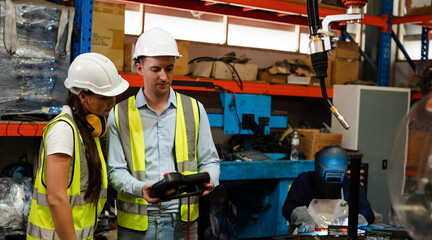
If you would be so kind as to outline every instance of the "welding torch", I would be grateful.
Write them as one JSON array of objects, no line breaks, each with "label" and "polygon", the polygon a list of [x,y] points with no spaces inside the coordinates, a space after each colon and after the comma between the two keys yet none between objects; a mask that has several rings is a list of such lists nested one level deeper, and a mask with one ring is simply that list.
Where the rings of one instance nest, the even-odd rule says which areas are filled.
[{"label": "welding torch", "polygon": [[337,109],[328,98],[325,80],[327,76],[328,60],[327,52],[333,49],[335,46],[331,39],[332,36],[336,36],[330,30],[330,25],[334,22],[339,22],[346,21],[353,22],[355,21],[360,22],[363,17],[363,8],[367,1],[368,0],[342,0],[347,9],[346,14],[330,15],[325,17],[322,23],[322,30],[320,27],[320,22],[318,8],[318,0],[307,0],[308,25],[310,33],[308,49],[308,53],[311,57],[312,66],[320,83],[321,90],[324,102],[336,118],[345,129],[349,131],[349,126],[342,115],[338,111]]}]

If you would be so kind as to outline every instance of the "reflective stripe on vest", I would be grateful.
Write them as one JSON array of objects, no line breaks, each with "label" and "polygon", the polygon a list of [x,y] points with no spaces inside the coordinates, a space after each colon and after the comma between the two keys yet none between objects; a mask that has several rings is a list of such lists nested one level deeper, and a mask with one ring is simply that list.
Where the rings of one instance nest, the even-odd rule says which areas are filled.
[{"label": "reflective stripe on vest", "polygon": [[106,201],[107,195],[107,180],[106,167],[102,152],[100,145],[99,139],[95,137],[95,140],[101,162],[102,172],[102,187],[97,206],[92,203],[87,203],[84,198],[85,193],[88,181],[88,171],[84,148],[78,129],[70,115],[63,113],[52,120],[45,128],[43,132],[39,160],[38,172],[35,181],[27,231],[27,239],[59,239],[55,229],[47,199],[46,178],[46,163],[47,159],[46,152],[46,134],[53,125],[59,121],[63,121],[70,125],[73,131],[74,141],[74,150],[70,168],[69,181],[67,191],[68,198],[71,205],[75,231],[78,239],[93,239],[94,232],[98,217]]},{"label": "reflective stripe on vest", "polygon": [[[178,168],[178,171],[186,175],[190,174],[197,173],[197,151],[196,146],[198,138],[199,112],[197,101],[194,99],[184,95],[176,93],[177,106],[175,140],[175,151]],[[135,95],[118,104],[115,108],[115,117],[119,132],[120,139],[131,174],[139,180],[145,182],[145,153],[144,138],[140,114],[138,109],[134,107],[135,103]],[[118,193],[118,224],[123,227],[140,231],[146,231],[148,226],[147,217],[147,202],[142,198],[135,198]],[[190,220],[193,221],[198,218],[198,197],[191,197]],[[181,200],[181,219],[187,222],[187,197],[186,200]]]},{"label": "reflective stripe on vest", "polygon": [[[175,136],[175,145],[176,159],[179,172],[185,175],[196,174],[198,169],[197,162],[198,151],[196,147],[198,138],[199,116],[199,112],[198,105],[195,99],[189,97],[182,94],[176,93],[177,105],[176,131]],[[199,196],[192,196],[190,199],[190,212],[189,221],[195,221],[199,215],[198,206]],[[182,221],[188,221],[188,202],[187,198],[180,198],[180,215]]]}]

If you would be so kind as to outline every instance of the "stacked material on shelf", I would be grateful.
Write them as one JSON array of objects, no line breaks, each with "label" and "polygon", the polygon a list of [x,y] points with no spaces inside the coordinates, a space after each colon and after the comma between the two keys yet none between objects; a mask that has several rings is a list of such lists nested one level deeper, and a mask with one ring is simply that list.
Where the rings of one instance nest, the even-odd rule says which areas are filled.
[{"label": "stacked material on shelf", "polygon": [[29,177],[16,178],[2,177],[0,181],[0,239],[9,239],[4,236],[20,235],[24,235],[31,204],[32,196],[32,179]]},{"label": "stacked material on shelf", "polygon": [[61,107],[67,95],[67,91],[63,83],[66,77],[70,60],[71,38],[74,14],[74,8],[59,5],[40,0],[6,0],[0,2],[0,69],[1,73],[0,78],[0,115],[31,114],[55,114],[61,112]]}]

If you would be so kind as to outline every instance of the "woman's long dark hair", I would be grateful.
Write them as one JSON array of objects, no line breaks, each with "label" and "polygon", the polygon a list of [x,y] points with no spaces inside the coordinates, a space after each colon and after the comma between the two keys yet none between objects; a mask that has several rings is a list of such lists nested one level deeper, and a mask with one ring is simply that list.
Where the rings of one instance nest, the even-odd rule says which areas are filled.
[{"label": "woman's long dark hair", "polygon": [[[93,137],[83,121],[77,114],[80,114],[81,116],[85,116],[84,109],[78,96],[69,92],[69,95],[65,103],[65,104],[70,106],[73,110],[73,118],[75,122],[78,127],[79,132],[83,140],[87,162],[88,170],[88,180],[87,187],[84,198],[89,202],[97,204],[99,197],[102,185],[102,176],[101,172],[102,168],[101,161],[96,144]],[[89,95],[94,94],[89,91],[83,91],[84,94]]]}]

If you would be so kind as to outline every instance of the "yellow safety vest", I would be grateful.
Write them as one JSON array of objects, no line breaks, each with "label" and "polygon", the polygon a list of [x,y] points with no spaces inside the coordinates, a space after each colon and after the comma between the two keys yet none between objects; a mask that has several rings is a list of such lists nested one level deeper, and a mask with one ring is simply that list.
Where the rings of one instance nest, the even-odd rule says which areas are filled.
[{"label": "yellow safety vest", "polygon": [[106,166],[100,144],[99,139],[95,137],[95,140],[101,161],[102,169],[102,186],[101,191],[97,205],[93,203],[88,203],[84,198],[85,193],[88,181],[88,170],[84,147],[81,136],[71,116],[65,113],[61,113],[49,123],[44,129],[42,137],[41,150],[38,169],[34,187],[27,229],[27,239],[59,239],[52,218],[47,199],[46,176],[46,162],[47,158],[46,151],[46,137],[47,133],[52,126],[59,121],[63,121],[69,124],[73,128],[74,142],[74,151],[70,168],[69,184],[67,190],[67,194],[71,205],[75,231],[78,239],[92,239],[96,228],[97,218],[102,210],[106,201],[107,195],[107,177]]},{"label": "yellow safety vest", "polygon": [[[185,175],[194,174],[198,172],[197,161],[197,145],[199,121],[199,112],[198,105],[196,100],[182,94],[176,93],[177,110],[176,114],[175,147],[175,155],[179,172]],[[131,174],[140,181],[145,182],[145,150],[143,130],[139,110],[134,107],[135,103],[135,95],[116,105],[114,109],[116,122],[123,149]],[[118,193],[117,200],[117,213],[118,225],[122,227],[139,231],[145,231],[148,229],[147,208],[147,203],[144,198],[136,198]],[[190,197],[190,221],[195,221],[198,217],[198,197]],[[188,221],[188,203],[187,198],[180,198],[180,205],[181,221]]]}]

